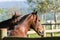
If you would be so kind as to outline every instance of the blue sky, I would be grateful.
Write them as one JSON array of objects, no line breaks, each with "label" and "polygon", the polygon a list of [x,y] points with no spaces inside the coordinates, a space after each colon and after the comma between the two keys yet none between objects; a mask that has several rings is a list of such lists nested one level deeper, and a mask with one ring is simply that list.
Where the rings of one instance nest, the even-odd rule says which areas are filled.
[{"label": "blue sky", "polygon": [[[18,8],[22,9],[22,11],[26,12],[28,10],[26,10],[29,6],[27,2],[27,0],[0,0],[0,8],[10,8],[14,7],[12,8],[16,7],[20,7]],[[1,17],[1,16],[0,15],[0,17]]]},{"label": "blue sky", "polygon": [[3,0],[5,1],[1,0],[0,1],[0,8],[13,8],[11,7],[15,8],[13,7],[18,7],[24,11],[25,12],[29,12],[30,14],[30,10],[27,9],[31,6],[29,6],[27,0],[12,0],[14,1],[10,0]]},{"label": "blue sky", "polygon": [[[30,7],[27,1],[28,0],[0,0],[0,8],[13,8],[11,7],[15,8],[13,7],[18,7],[24,11],[25,12],[29,12],[29,14],[31,10],[27,8],[29,8]],[[26,11],[26,9],[27,9],[27,10]]]},{"label": "blue sky", "polygon": [[10,2],[0,2],[0,6],[1,8],[5,8],[16,7],[17,6],[23,8],[28,7],[28,4],[24,2],[17,1],[14,1]]},{"label": "blue sky", "polygon": [[0,8],[5,8],[14,7],[18,6],[22,8],[28,7],[27,0],[0,0]]},{"label": "blue sky", "polygon": [[25,0],[0,0],[0,2],[6,2],[9,1],[7,2],[14,1],[27,1]]}]

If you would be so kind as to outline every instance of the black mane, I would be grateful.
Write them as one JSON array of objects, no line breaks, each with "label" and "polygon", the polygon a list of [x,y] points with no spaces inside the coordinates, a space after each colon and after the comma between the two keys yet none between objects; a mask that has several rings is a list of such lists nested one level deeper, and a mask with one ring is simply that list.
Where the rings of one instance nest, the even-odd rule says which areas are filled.
[{"label": "black mane", "polygon": [[22,16],[19,22],[17,23],[20,24],[26,19],[26,17],[30,14],[26,14],[28,15],[24,15],[23,18]]}]

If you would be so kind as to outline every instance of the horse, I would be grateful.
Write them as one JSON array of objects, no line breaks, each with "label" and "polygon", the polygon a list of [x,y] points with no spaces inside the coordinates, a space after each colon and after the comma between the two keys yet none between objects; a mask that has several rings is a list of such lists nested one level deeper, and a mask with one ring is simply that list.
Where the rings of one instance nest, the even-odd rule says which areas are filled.
[{"label": "horse", "polygon": [[4,21],[0,22],[0,28],[8,28],[6,29],[10,30],[14,29],[14,27],[20,19],[21,17],[21,15],[17,15],[17,13],[15,12],[12,17],[12,18],[9,19]]},{"label": "horse", "polygon": [[38,16],[37,17],[37,12],[32,12],[32,13],[25,15],[22,17],[16,26],[16,28],[10,32],[10,36],[19,37],[27,37],[27,32],[31,29],[35,30],[36,31],[38,35],[43,35],[44,29],[40,22],[40,20]]}]

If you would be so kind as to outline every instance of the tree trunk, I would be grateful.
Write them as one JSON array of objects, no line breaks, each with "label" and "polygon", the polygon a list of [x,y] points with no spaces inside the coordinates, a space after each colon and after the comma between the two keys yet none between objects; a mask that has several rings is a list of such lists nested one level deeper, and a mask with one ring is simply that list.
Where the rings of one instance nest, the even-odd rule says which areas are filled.
[{"label": "tree trunk", "polygon": [[[53,7],[54,7],[53,11],[54,9],[54,20],[56,25],[57,21],[56,10],[55,0],[53,0],[53,5],[54,3]],[[55,24],[56,30],[57,28]]]},{"label": "tree trunk", "polygon": [[57,23],[57,19],[56,12],[54,12],[54,19],[55,23]]},{"label": "tree trunk", "polygon": [[[54,10],[54,18],[55,24],[57,23],[57,19],[56,10]],[[56,24],[55,26],[57,30],[57,28],[58,28]]]},{"label": "tree trunk", "polygon": [[42,21],[44,21],[43,18],[44,15],[42,15]]},{"label": "tree trunk", "polygon": [[45,22],[46,20],[46,14],[44,15],[45,17]]}]

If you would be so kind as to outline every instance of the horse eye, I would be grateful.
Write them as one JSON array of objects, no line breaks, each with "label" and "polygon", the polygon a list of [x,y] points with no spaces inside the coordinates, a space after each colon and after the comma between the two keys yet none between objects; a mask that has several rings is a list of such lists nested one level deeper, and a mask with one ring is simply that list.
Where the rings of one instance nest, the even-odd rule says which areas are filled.
[{"label": "horse eye", "polygon": [[39,22],[41,21],[39,20],[38,20]]}]

